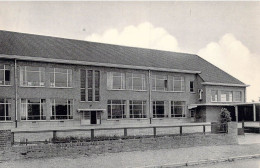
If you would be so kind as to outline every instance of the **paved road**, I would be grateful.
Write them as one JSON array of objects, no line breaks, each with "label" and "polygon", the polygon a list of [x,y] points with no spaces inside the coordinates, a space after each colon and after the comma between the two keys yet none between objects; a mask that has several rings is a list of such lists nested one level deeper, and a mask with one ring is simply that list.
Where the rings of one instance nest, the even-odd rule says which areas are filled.
[{"label": "paved road", "polygon": [[260,159],[251,159],[247,160],[243,160],[232,162],[228,162],[220,163],[209,165],[190,166],[189,168],[260,168]]}]

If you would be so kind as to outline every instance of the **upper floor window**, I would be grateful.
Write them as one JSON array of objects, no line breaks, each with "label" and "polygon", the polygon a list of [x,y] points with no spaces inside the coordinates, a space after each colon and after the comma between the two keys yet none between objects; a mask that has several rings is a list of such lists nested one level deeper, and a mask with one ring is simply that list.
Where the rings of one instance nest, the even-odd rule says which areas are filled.
[{"label": "upper floor window", "polygon": [[218,92],[216,90],[212,90],[211,93],[211,102],[217,102],[218,100]]},{"label": "upper floor window", "polygon": [[171,101],[171,117],[185,117],[186,112],[185,111],[185,102],[183,101]]},{"label": "upper floor window", "polygon": [[45,99],[21,99],[21,120],[45,120],[46,118],[46,103]]},{"label": "upper floor window", "polygon": [[167,76],[161,75],[152,75],[152,90],[155,91],[167,91],[168,86],[167,85],[167,81],[168,83],[167,78]]},{"label": "upper floor window", "polygon": [[55,68],[51,68],[50,75],[50,86],[53,87],[72,87],[72,70],[70,69]]},{"label": "upper floor window", "polygon": [[125,73],[117,72],[108,72],[107,75],[107,85],[108,89],[117,89],[121,90],[125,89]]},{"label": "upper floor window", "polygon": [[234,91],[233,94],[234,102],[241,102],[242,100],[242,95],[241,91]]},{"label": "upper floor window", "polygon": [[43,86],[45,85],[44,80],[45,82],[44,76],[45,78],[44,68],[40,67],[23,66],[21,66],[20,69],[20,85],[23,86]]},{"label": "upper floor window", "polygon": [[182,77],[173,77],[173,91],[184,91],[184,78]]},{"label": "upper floor window", "polygon": [[0,99],[0,121],[6,121],[11,120],[11,115],[10,117],[11,109],[11,99]]},{"label": "upper floor window", "polygon": [[132,90],[146,90],[145,74],[137,73],[127,73],[126,75],[127,85],[127,89]]},{"label": "upper floor window", "polygon": [[164,108],[164,101],[153,101],[153,118],[164,118],[165,117]]},{"label": "upper floor window", "polygon": [[232,92],[230,91],[221,91],[221,98],[220,96],[221,102],[232,102]]},{"label": "upper floor window", "polygon": [[125,100],[109,100],[107,101],[108,109],[108,119],[113,119],[126,118],[126,115],[125,110],[126,104]]},{"label": "upper floor window", "polygon": [[190,92],[194,92],[194,81],[190,81]]},{"label": "upper floor window", "polygon": [[0,85],[10,85],[10,69],[11,71],[10,65],[6,65],[0,64]]},{"label": "upper floor window", "polygon": [[81,101],[99,101],[100,99],[100,71],[92,70],[85,70],[81,69],[80,71],[81,93]]},{"label": "upper floor window", "polygon": [[129,101],[130,117],[131,118],[146,118],[146,101],[138,100],[131,100],[133,101]]},{"label": "upper floor window", "polygon": [[61,99],[52,99],[51,102],[52,109],[51,118],[49,119],[54,120],[60,120],[69,119],[73,119],[73,114],[72,116],[73,108],[73,100]]}]

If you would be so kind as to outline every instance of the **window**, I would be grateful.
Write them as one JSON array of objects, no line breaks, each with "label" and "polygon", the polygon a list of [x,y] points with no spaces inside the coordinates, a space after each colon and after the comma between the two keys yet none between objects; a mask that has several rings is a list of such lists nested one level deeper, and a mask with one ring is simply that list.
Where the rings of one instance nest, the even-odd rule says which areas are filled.
[{"label": "window", "polygon": [[212,90],[211,93],[211,102],[217,102],[218,100],[218,92],[216,90]]},{"label": "window", "polygon": [[127,73],[126,76],[127,85],[127,89],[132,90],[146,90],[145,74],[131,73]]},{"label": "window", "polygon": [[73,100],[61,99],[53,99],[51,100],[52,108],[51,120],[60,120],[69,119],[73,119],[72,113],[73,111]]},{"label": "window", "polygon": [[152,75],[152,90],[155,91],[167,91],[167,76],[156,75]]},{"label": "window", "polygon": [[232,92],[230,91],[221,91],[221,102],[232,102]]},{"label": "window", "polygon": [[185,102],[183,101],[171,101],[171,117],[185,117]]},{"label": "window", "polygon": [[194,81],[190,81],[190,92],[194,92]]},{"label": "window", "polygon": [[21,99],[21,120],[45,120],[46,118],[46,103],[45,99]]},{"label": "window", "polygon": [[153,101],[153,118],[164,118],[164,101]]},{"label": "window", "polygon": [[86,101],[86,70],[82,70],[81,68],[80,73],[80,100],[82,101]]},{"label": "window", "polygon": [[0,63],[0,86],[3,85],[10,85],[10,65],[1,65]]},{"label": "window", "polygon": [[122,90],[125,89],[125,73],[115,72],[108,72],[107,75],[107,85],[108,89],[118,89]]},{"label": "window", "polygon": [[240,95],[242,95],[241,91],[235,91],[233,92],[234,102],[241,102],[242,100],[242,96]]},{"label": "window", "polygon": [[173,91],[178,91],[176,92],[180,91],[184,91],[184,78],[182,77],[173,77]]},{"label": "window", "polygon": [[195,117],[195,110],[190,110],[190,116],[191,118]]},{"label": "window", "polygon": [[6,121],[11,120],[10,111],[11,113],[11,99],[0,99],[0,121]]},{"label": "window", "polygon": [[[86,70],[80,70],[81,94],[81,101],[99,101],[100,99],[100,71],[92,70],[87,70],[87,78],[86,75]],[[87,89],[87,99],[86,96],[86,87]],[[87,83],[87,87],[86,85]]]},{"label": "window", "polygon": [[70,69],[55,68],[51,68],[50,77],[51,87],[72,87],[72,70]]},{"label": "window", "polygon": [[126,118],[125,110],[126,104],[125,105],[125,100],[108,100],[107,105],[108,103],[108,119],[115,119]]},{"label": "window", "polygon": [[21,66],[20,69],[20,85],[23,86],[43,86],[45,85],[44,80],[45,82],[44,76],[45,78],[44,68],[40,67],[23,66]]},{"label": "window", "polygon": [[130,118],[146,118],[146,101],[134,100],[133,100],[129,102],[130,106],[129,108],[130,110]]}]

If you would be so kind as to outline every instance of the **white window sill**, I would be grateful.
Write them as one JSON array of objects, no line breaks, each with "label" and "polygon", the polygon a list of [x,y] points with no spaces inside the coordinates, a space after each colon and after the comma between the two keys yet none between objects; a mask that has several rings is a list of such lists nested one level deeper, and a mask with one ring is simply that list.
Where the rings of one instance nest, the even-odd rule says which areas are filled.
[{"label": "white window sill", "polygon": [[14,85],[0,85],[0,87],[9,87]]},{"label": "white window sill", "polygon": [[183,91],[164,91],[158,90],[160,91],[154,90],[151,91],[154,92],[162,92],[166,93],[164,92],[169,93],[186,93]]},{"label": "white window sill", "polygon": [[129,91],[142,92],[146,92],[148,90],[138,90],[124,89],[107,89],[110,91]]},{"label": "white window sill", "polygon": [[55,89],[72,89],[74,87],[50,87],[48,88]]},{"label": "white window sill", "polygon": [[5,121],[1,120],[3,121],[0,121],[0,123],[13,123],[15,121],[7,121],[9,120]]},{"label": "white window sill", "polygon": [[36,87],[44,88],[46,86],[24,86],[20,85],[20,87],[25,88],[38,88]]}]

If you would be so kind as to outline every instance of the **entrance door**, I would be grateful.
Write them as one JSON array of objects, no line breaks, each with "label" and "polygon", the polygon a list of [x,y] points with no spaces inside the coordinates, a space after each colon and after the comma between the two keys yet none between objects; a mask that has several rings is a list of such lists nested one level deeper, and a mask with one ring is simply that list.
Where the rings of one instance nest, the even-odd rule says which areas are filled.
[{"label": "entrance door", "polygon": [[91,117],[90,124],[97,124],[97,112],[95,111],[91,111]]}]

